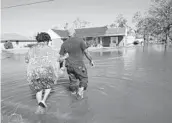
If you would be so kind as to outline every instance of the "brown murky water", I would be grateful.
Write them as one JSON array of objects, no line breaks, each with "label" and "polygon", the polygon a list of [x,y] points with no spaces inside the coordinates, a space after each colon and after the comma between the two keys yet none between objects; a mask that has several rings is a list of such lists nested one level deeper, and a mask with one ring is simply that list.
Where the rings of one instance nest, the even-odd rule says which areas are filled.
[{"label": "brown murky water", "polygon": [[10,120],[15,120],[15,117],[11,117],[14,113],[25,123],[171,123],[172,121],[172,48],[168,48],[165,52],[164,46],[157,45],[146,47],[138,47],[124,48],[113,51],[107,51],[103,50],[98,52],[92,52],[96,65],[94,68],[88,67],[89,77],[89,86],[87,91],[83,100],[78,100],[73,96],[70,95],[66,88],[69,82],[67,78],[60,79],[58,85],[54,85],[54,90],[48,99],[48,108],[45,115],[36,115],[35,112],[37,103],[35,98],[29,88],[26,78],[26,65],[24,61],[23,55],[16,55],[2,52],[1,69],[1,113],[3,117],[3,122],[6,123]]}]

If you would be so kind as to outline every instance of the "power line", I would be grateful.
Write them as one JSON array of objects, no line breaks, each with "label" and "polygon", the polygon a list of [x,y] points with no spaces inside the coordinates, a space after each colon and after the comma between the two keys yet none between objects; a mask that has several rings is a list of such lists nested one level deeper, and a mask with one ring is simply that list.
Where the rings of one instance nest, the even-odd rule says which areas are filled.
[{"label": "power line", "polygon": [[26,6],[36,4],[48,2],[51,2],[55,0],[44,0],[46,1],[41,1],[29,3],[16,5],[4,7],[0,9],[7,9],[17,7]]}]

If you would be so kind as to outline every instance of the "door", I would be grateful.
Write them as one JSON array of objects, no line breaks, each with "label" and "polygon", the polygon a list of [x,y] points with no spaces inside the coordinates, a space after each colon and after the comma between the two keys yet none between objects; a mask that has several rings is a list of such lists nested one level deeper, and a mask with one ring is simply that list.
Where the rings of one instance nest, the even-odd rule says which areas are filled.
[{"label": "door", "polygon": [[110,45],[110,37],[103,37],[102,39],[102,43],[103,47],[109,47]]}]

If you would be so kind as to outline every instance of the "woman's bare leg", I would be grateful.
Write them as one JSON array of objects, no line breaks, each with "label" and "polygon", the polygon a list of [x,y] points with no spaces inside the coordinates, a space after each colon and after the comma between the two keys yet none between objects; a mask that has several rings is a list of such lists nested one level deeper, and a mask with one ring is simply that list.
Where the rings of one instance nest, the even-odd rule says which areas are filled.
[{"label": "woman's bare leg", "polygon": [[39,101],[40,103],[42,100],[42,94],[43,90],[40,91],[36,93],[36,98],[39,105]]},{"label": "woman's bare leg", "polygon": [[45,91],[42,101],[45,105],[46,107],[46,103],[45,103],[47,99],[47,98],[49,95],[51,91],[51,89],[45,89]]},{"label": "woman's bare leg", "polygon": [[[36,93],[36,97],[38,104],[42,101],[42,96],[43,90],[40,91]],[[43,113],[43,111],[42,107],[38,105],[36,112],[35,111],[36,114]]]}]

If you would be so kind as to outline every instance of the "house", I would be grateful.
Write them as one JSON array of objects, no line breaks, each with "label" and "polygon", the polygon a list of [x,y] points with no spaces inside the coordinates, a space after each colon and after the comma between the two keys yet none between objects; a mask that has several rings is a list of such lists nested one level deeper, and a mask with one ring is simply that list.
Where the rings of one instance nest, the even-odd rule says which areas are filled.
[{"label": "house", "polygon": [[12,44],[12,47],[10,48],[20,48],[27,47],[29,45],[35,44],[36,42],[37,41],[31,38],[26,37],[15,33],[5,33],[1,35],[1,48],[4,49],[9,49],[6,47],[7,48],[3,47],[6,46],[4,45],[8,43]]},{"label": "house", "polygon": [[105,42],[102,41],[102,37],[105,33],[107,29],[106,25],[105,27],[97,27],[87,28],[75,29],[76,33],[76,36],[82,38],[87,42],[92,42],[90,43],[95,45],[93,46],[97,46],[98,44],[102,45],[104,43],[105,45]]},{"label": "house", "polygon": [[[126,45],[127,29],[125,28],[107,28],[107,26],[103,26],[105,27],[97,27],[87,28],[75,29],[76,33],[75,35],[78,37],[82,38],[87,42],[91,42],[91,43],[94,47],[99,46],[107,47],[124,46]],[[67,37],[68,33],[67,30],[57,30],[53,29],[52,31],[58,36],[59,36],[63,39],[67,39],[68,35]]]},{"label": "house", "polygon": [[108,28],[105,33],[105,34],[101,36],[102,38],[102,45],[106,47],[122,46],[126,46],[127,42],[127,28],[123,27],[125,28]]},{"label": "house", "polygon": [[52,40],[52,42],[50,42],[50,47],[51,45],[54,49],[59,50],[64,40],[65,41],[68,37],[68,31],[67,30],[63,30],[49,29],[51,30],[47,30],[49,31],[47,32],[50,36]]},{"label": "house", "polygon": [[110,47],[119,46],[123,46],[125,45],[127,33],[126,28],[107,28],[106,26],[104,27],[100,27],[88,28],[76,29],[76,36],[79,37],[85,38],[86,41],[92,40],[96,42],[97,45],[102,45],[104,47]]}]

